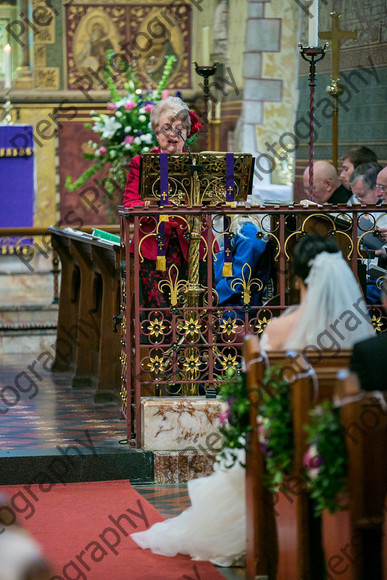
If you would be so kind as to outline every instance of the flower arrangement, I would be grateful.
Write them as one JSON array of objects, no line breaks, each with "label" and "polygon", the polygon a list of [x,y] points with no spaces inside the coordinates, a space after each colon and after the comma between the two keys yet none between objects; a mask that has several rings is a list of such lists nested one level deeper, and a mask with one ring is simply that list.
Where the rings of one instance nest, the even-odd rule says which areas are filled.
[{"label": "flower arrangement", "polygon": [[[340,508],[335,496],[345,487],[346,463],[346,452],[344,434],[340,425],[338,413],[330,400],[326,400],[318,407],[312,410],[310,424],[305,426],[308,436],[308,449],[304,457],[304,481],[314,502],[314,510],[317,517],[326,508],[333,512]],[[282,369],[278,364],[266,369],[260,391],[261,401],[257,409],[258,436],[265,459],[266,472],[264,482],[265,486],[273,493],[282,485],[286,486],[286,476],[291,474],[294,453],[293,436],[293,427],[289,383],[284,379]],[[240,458],[239,450],[246,448],[246,434],[250,429],[248,392],[245,373],[229,368],[226,374],[226,380],[221,389],[220,398],[227,403],[227,408],[220,416],[220,431],[223,437],[223,446],[220,455],[225,461],[225,467],[231,468]]]},{"label": "flower arrangement", "polygon": [[[98,135],[98,141],[89,140],[90,152],[84,154],[85,158],[93,162],[92,166],[73,182],[70,176],[67,177],[65,186],[68,191],[74,191],[83,185],[106,164],[109,168],[107,176],[101,181],[105,194],[102,201],[109,202],[116,206],[120,201],[125,186],[127,175],[127,166],[131,158],[141,153],[149,152],[155,141],[150,122],[150,115],[155,103],[168,95],[166,88],[175,57],[170,55],[166,60],[162,77],[156,89],[143,94],[134,69],[126,60],[122,60],[122,70],[126,79],[123,85],[128,94],[123,97],[117,86],[117,78],[112,69],[108,58],[105,73],[105,80],[111,97],[107,107],[111,114],[96,113],[91,110],[92,122],[84,124]],[[114,51],[107,51],[108,57],[112,55]]]},{"label": "flower arrangement", "polygon": [[309,447],[304,457],[304,464],[306,471],[306,479],[310,492],[310,496],[315,500],[315,514],[320,515],[325,508],[332,512],[340,508],[336,500],[336,495],[343,490],[346,484],[347,460],[345,441],[345,436],[340,421],[338,409],[334,407],[330,400],[325,400],[321,405],[311,411],[311,423],[305,427],[308,434],[308,441]]}]

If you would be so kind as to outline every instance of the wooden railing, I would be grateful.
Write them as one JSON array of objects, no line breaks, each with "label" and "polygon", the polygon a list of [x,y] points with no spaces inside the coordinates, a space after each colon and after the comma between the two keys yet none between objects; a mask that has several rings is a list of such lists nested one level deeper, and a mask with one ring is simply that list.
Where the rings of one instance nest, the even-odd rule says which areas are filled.
[{"label": "wooden railing", "polygon": [[[53,298],[52,303],[55,304],[59,303],[59,285],[58,285],[60,269],[58,255],[51,245],[51,234],[48,227],[2,227],[0,230],[0,256],[9,254],[27,256],[32,256],[39,253],[39,251],[52,252],[51,259],[52,263],[53,285]],[[98,229],[119,235],[121,230],[119,225],[103,224],[105,225],[92,225],[75,228],[76,230],[88,233],[92,233],[93,229]],[[29,240],[43,236],[47,236],[43,247],[37,243],[35,247],[35,241],[31,244]],[[19,238],[16,244],[11,244],[12,238]],[[27,268],[25,273],[33,272]]]}]

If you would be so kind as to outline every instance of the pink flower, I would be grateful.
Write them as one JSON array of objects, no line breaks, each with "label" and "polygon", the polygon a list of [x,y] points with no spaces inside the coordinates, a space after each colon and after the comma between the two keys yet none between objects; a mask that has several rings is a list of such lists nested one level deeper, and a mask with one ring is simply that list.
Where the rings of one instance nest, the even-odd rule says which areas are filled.
[{"label": "pink flower", "polygon": [[319,472],[319,468],[323,465],[324,461],[318,453],[317,447],[314,443],[308,447],[308,448],[304,455],[303,460],[304,467],[307,471],[310,478],[314,479],[318,476]]},{"label": "pink flower", "polygon": [[99,153],[102,155],[106,154],[107,150],[106,147],[102,146],[99,149]]},{"label": "pink flower", "polygon": [[115,108],[116,108],[114,103],[108,103],[107,108],[109,110],[115,110]]},{"label": "pink flower", "polygon": [[227,420],[228,418],[228,413],[226,410],[219,415],[219,421],[222,426]]},{"label": "pink flower", "polygon": [[125,104],[125,108],[126,110],[130,110],[136,106],[135,102],[131,101]]},{"label": "pink flower", "polygon": [[150,113],[154,107],[154,105],[150,104],[146,104],[144,107],[146,113]]},{"label": "pink flower", "polygon": [[161,98],[164,99],[168,97],[169,97],[169,91],[165,89],[166,90],[163,90],[161,94]]},{"label": "pink flower", "polygon": [[132,136],[126,136],[124,140],[124,144],[132,144],[134,140],[134,137]]}]

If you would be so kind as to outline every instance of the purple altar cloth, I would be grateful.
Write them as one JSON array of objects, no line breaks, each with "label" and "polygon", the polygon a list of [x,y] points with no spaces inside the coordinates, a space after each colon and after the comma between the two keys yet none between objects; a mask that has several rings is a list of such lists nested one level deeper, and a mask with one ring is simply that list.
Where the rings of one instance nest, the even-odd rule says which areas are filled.
[{"label": "purple altar cloth", "polygon": [[33,127],[26,125],[13,125],[9,126],[0,126],[0,227],[33,227],[34,193],[34,162],[32,133]]}]

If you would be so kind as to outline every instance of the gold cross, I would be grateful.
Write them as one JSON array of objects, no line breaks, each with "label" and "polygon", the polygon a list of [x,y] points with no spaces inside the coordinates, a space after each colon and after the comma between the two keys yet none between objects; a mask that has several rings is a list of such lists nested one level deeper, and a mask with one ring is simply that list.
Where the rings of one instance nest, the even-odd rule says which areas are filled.
[{"label": "gold cross", "polygon": [[163,194],[161,196],[163,200],[164,201],[165,201],[167,197],[167,193],[165,192],[163,192]]},{"label": "gold cross", "polygon": [[225,251],[225,252],[227,255],[228,257],[231,253],[231,251],[228,247]]},{"label": "gold cross", "polygon": [[357,39],[357,31],[345,31],[341,30],[339,20],[342,14],[337,12],[333,12],[329,14],[332,18],[332,31],[327,31],[319,32],[319,38],[326,40],[331,40],[332,50],[332,80],[339,80],[340,62],[340,41],[343,39]]},{"label": "gold cross", "polygon": [[233,187],[231,186],[229,186],[228,189],[229,194],[231,194],[233,191]]}]

